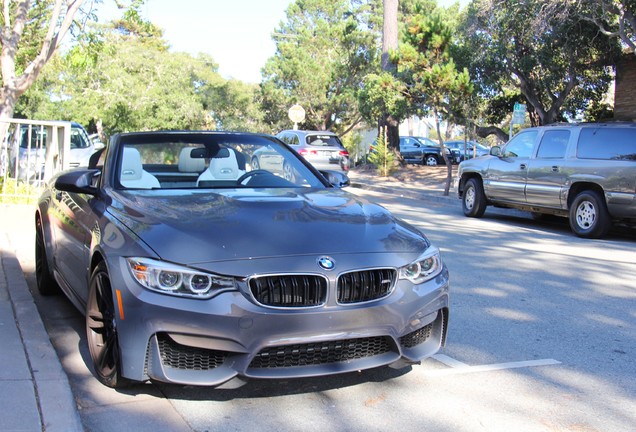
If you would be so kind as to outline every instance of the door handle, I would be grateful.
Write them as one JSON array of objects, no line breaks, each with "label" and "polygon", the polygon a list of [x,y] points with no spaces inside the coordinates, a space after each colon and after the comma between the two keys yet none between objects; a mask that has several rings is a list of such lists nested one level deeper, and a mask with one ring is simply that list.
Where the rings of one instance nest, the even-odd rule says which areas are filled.
[{"label": "door handle", "polygon": [[524,164],[520,164],[520,169],[523,170],[527,169],[527,164],[523,163]]},{"label": "door handle", "polygon": [[552,166],[552,172],[559,172],[559,167],[557,166]]}]

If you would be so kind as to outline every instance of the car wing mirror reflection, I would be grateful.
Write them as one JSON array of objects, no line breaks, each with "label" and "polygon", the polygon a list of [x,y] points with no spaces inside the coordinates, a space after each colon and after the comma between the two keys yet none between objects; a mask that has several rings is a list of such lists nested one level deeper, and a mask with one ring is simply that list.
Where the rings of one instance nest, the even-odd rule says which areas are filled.
[{"label": "car wing mirror reflection", "polygon": [[344,173],[337,171],[325,170],[320,172],[325,178],[331,186],[338,188],[346,187],[350,185],[350,180],[348,176]]}]

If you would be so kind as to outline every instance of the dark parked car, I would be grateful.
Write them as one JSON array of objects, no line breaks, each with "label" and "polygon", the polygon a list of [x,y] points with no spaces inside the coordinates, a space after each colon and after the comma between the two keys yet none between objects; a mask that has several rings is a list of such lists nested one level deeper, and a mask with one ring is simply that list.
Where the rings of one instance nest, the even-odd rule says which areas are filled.
[{"label": "dark parked car", "polygon": [[[40,198],[36,213],[36,275],[39,292],[49,295],[60,288],[86,317],[87,343],[97,379],[114,388],[132,381],[155,380],[194,385],[218,386],[238,377],[280,379],[326,375],[390,365],[401,368],[435,354],[445,342],[449,312],[449,275],[438,250],[419,230],[391,215],[386,209],[344,191],[336,185],[346,183],[346,175],[332,171],[321,174],[290,148],[272,136],[224,132],[149,132],[117,134],[90,167],[59,174]],[[258,153],[277,154],[291,169],[293,177],[250,166],[249,161]]]},{"label": "dark parked car", "polygon": [[584,124],[562,124],[526,129],[520,132],[501,148],[493,146],[489,156],[465,161],[460,164],[458,172],[458,193],[463,202],[463,209],[466,216],[481,217],[489,205],[527,210],[537,215],[550,214],[567,217],[572,230],[577,236],[592,238],[601,237],[607,233],[613,221],[636,222],[636,124],[630,123]]},{"label": "dark parked car", "polygon": [[[432,166],[445,163],[442,153],[441,146],[437,143],[428,138],[408,136],[402,136],[399,143],[400,149],[400,153],[405,160],[407,162]],[[448,152],[451,163],[459,163],[459,153],[455,154],[448,148],[445,150]]]},{"label": "dark parked car", "polygon": [[462,140],[454,140],[450,141],[447,141],[444,143],[446,147],[450,148],[454,153],[459,155],[460,162],[467,159],[484,156],[489,154],[490,150],[489,148],[477,142],[473,141],[469,141],[465,142]]},{"label": "dark parked car", "polygon": [[285,130],[275,135],[281,140],[292,148],[318,170],[335,170],[345,172],[349,170],[350,166],[349,154],[340,140],[336,133],[326,131]]}]

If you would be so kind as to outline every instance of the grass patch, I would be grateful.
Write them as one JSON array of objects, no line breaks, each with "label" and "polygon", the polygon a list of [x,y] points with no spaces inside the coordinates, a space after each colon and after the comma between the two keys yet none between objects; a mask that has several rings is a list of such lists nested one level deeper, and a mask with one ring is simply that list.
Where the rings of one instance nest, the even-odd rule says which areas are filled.
[{"label": "grass patch", "polygon": [[5,204],[35,204],[43,190],[43,187],[16,180],[11,178],[0,178],[0,203]]}]

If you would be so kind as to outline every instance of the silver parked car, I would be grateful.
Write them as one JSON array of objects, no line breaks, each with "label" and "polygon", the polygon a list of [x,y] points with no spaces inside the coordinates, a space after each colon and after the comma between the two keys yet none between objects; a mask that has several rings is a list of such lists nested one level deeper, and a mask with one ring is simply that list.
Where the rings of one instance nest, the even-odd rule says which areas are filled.
[{"label": "silver parked car", "polygon": [[[112,388],[150,379],[176,383],[214,386],[239,384],[246,378],[282,379],[326,375],[384,366],[403,367],[435,354],[445,342],[449,312],[449,276],[438,249],[417,229],[391,215],[386,209],[341,190],[347,175],[333,171],[320,173],[287,146],[273,136],[223,132],[147,132],[115,135],[91,167],[58,174],[40,198],[36,212],[36,273],[38,290],[46,295],[61,289],[86,318],[87,343],[97,379]],[[277,153],[294,175],[249,166],[254,154]]]},{"label": "silver parked car", "polygon": [[322,170],[335,170],[345,172],[349,170],[350,166],[349,154],[340,140],[336,133],[325,131],[284,130],[277,134],[276,136],[291,147],[317,169]]},{"label": "silver parked car", "polygon": [[[23,181],[28,180],[32,182],[43,180],[45,164],[47,141],[47,128],[38,126],[30,126],[22,124],[18,129],[19,136],[16,145],[12,145],[15,141],[13,137],[8,137],[9,161],[9,174]],[[82,166],[87,167],[91,156],[97,149],[85,130],[79,123],[71,122],[70,141],[69,166],[73,168]]]},{"label": "silver parked car", "polygon": [[462,201],[464,215],[471,217],[482,217],[488,205],[531,211],[535,217],[547,214],[568,218],[571,229],[578,237],[597,238],[606,235],[614,222],[618,222],[636,225],[636,123],[575,123],[571,124],[557,124],[525,129],[516,135],[502,147],[494,146],[488,156],[464,161],[459,166],[457,180],[457,192]]},{"label": "silver parked car", "polygon": [[450,148],[453,152],[459,155],[460,162],[471,158],[484,156],[489,154],[490,150],[489,148],[477,142],[473,141],[455,140],[451,140],[444,143],[446,147]]}]

